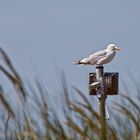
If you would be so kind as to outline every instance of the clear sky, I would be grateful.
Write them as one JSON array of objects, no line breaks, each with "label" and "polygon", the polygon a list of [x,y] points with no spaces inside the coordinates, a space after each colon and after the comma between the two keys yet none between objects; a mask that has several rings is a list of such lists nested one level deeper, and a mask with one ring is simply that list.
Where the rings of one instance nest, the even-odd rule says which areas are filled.
[{"label": "clear sky", "polygon": [[88,73],[95,71],[95,67],[89,66],[79,67],[71,64],[73,60],[85,57],[91,53],[104,48],[110,43],[114,43],[122,49],[117,55],[113,62],[105,66],[105,70],[109,72],[112,71],[120,73],[120,79],[131,82],[129,76],[129,71],[134,76],[136,80],[139,80],[140,62],[140,1],[116,0],[25,0],[21,1],[17,0],[0,0],[0,46],[6,50],[18,70],[24,77],[26,79],[32,80],[36,77],[42,78],[49,89],[54,90],[59,84],[59,77],[61,70],[64,70],[69,83],[75,85],[85,92],[88,92]]}]

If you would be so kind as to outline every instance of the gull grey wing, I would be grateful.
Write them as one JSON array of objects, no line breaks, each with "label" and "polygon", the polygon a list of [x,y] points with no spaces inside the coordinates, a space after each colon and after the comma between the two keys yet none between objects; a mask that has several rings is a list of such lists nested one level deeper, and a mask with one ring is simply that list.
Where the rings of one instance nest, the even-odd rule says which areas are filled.
[{"label": "gull grey wing", "polygon": [[104,50],[100,51],[99,51],[91,55],[90,55],[92,58],[92,55],[95,56],[104,56],[108,53]]},{"label": "gull grey wing", "polygon": [[100,59],[106,56],[106,51],[102,50],[104,51],[99,51],[93,54],[92,54],[89,56],[81,60],[81,62],[87,63],[94,64]]}]

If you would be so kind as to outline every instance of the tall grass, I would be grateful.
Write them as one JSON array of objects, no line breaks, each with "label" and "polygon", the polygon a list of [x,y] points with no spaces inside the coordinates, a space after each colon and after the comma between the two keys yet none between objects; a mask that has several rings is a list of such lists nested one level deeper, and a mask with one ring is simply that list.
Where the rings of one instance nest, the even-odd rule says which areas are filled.
[{"label": "tall grass", "polygon": [[[50,95],[44,85],[40,82],[36,80],[36,88],[33,87],[31,83],[24,83],[21,77],[16,70],[8,56],[2,48],[0,51],[4,65],[0,64],[0,70],[15,89],[14,93],[16,94],[17,98],[15,96],[12,92],[14,100],[17,105],[15,109],[14,103],[9,101],[3,88],[3,83],[1,83],[0,88],[0,139],[4,140],[27,140],[25,139],[32,140],[98,140],[102,139],[101,134],[100,121],[100,117],[94,107],[95,103],[87,98],[79,89],[75,87],[68,87],[74,90],[69,91],[66,82],[65,76],[62,74],[62,83],[63,87],[61,98],[61,103],[63,106],[55,105],[59,108],[56,109],[53,105],[57,101],[53,98],[54,102],[53,104],[49,99]],[[107,121],[107,140],[140,140],[140,95],[138,90],[137,92],[136,98],[132,98],[124,94],[120,94],[122,102],[114,102],[109,106],[113,106],[113,112],[111,115],[114,121]],[[73,92],[79,96],[80,100],[73,99],[69,96],[74,94]],[[61,114],[57,113],[61,111]],[[24,85],[28,85],[28,87]]]}]

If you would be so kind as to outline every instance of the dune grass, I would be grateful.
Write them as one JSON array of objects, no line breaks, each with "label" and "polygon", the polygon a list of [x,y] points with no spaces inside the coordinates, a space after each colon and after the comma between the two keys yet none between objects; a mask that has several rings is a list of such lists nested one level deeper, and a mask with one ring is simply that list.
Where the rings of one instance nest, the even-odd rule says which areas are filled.
[{"label": "dune grass", "polygon": [[[0,139],[11,140],[60,140],[102,140],[101,134],[100,121],[100,117],[94,107],[95,103],[88,99],[79,89],[75,87],[68,87],[74,90],[69,91],[66,82],[65,76],[62,74],[62,84],[63,86],[61,98],[62,100],[60,101],[63,106],[62,106],[57,110],[53,105],[56,102],[54,98],[53,104],[51,102],[48,97],[52,95],[47,92],[47,90],[44,85],[40,82],[36,80],[36,88],[33,87],[32,84],[24,83],[21,77],[16,70],[8,56],[3,49],[0,49],[2,60],[4,65],[0,64],[0,71],[7,77],[7,81],[10,81],[12,86],[13,86],[15,95],[13,93],[13,98],[18,97],[13,101],[18,105],[14,109],[13,103],[8,100],[5,92],[3,88],[3,83],[1,83],[0,88],[0,128],[1,130],[0,135]],[[107,140],[139,140],[140,138],[140,95],[138,90],[137,92],[136,98],[132,98],[124,94],[120,94],[122,102],[115,102],[111,104],[114,113],[111,114],[113,119],[113,123],[107,120]],[[72,93],[70,92],[75,92],[81,100],[72,99],[70,96]],[[61,110],[61,115],[57,112]],[[28,85],[28,88],[24,85]]]}]

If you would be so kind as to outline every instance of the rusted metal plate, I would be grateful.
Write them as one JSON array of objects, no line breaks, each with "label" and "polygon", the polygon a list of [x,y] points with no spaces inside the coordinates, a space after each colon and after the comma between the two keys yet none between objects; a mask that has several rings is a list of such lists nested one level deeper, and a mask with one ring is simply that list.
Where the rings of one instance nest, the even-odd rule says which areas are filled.
[{"label": "rusted metal plate", "polygon": [[[105,87],[105,94],[108,95],[118,95],[118,91],[119,79],[119,73],[115,72],[114,73],[110,73],[106,72],[105,74],[104,72]],[[90,87],[90,83],[91,84],[95,82],[97,82],[96,77],[96,73],[89,73],[89,95],[96,95],[96,90],[95,89],[91,89]]]}]

